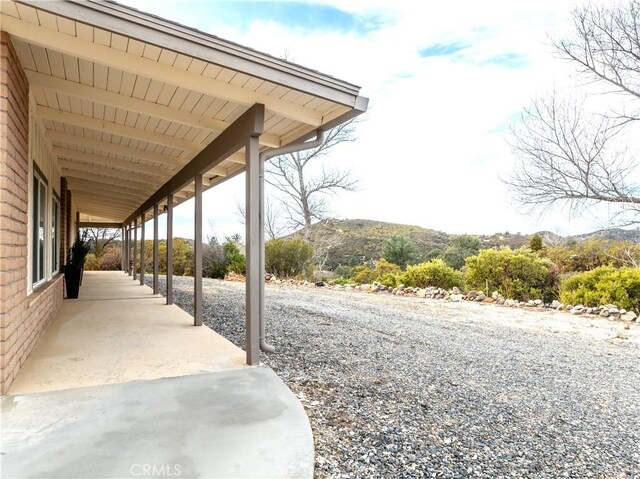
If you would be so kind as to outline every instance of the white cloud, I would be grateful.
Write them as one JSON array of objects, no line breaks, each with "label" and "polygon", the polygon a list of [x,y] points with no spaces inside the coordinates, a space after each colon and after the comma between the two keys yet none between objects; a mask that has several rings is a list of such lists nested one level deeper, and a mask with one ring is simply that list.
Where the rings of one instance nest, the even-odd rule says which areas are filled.
[{"label": "white cloud", "polygon": [[[336,149],[330,161],[352,169],[361,182],[359,192],[340,194],[339,215],[414,224],[450,232],[490,233],[507,230],[529,232],[545,228],[571,234],[595,227],[592,220],[570,222],[565,211],[541,219],[519,215],[499,178],[507,176],[513,161],[506,140],[507,126],[533,97],[554,87],[571,85],[570,66],[553,56],[549,36],[567,33],[573,2],[565,0],[543,0],[535,2],[501,1],[416,2],[412,1],[349,1],[325,0],[324,3],[358,14],[379,14],[388,21],[380,28],[365,35],[316,30],[301,34],[271,21],[254,22],[247,30],[236,29],[233,25],[218,26],[197,14],[200,3],[181,2],[180,15],[198,22],[195,27],[277,56],[285,54],[295,62],[362,86],[362,94],[371,98],[371,107],[359,129],[359,141]],[[208,192],[211,214],[222,235],[236,232],[243,227],[233,226],[235,199],[243,196],[242,180],[234,179],[225,189],[228,197]],[[456,55],[421,58],[419,52],[426,47],[453,42],[469,46]],[[508,68],[485,61],[506,54],[516,55],[526,63],[519,68]],[[129,2],[165,15],[170,8],[166,3]]]}]

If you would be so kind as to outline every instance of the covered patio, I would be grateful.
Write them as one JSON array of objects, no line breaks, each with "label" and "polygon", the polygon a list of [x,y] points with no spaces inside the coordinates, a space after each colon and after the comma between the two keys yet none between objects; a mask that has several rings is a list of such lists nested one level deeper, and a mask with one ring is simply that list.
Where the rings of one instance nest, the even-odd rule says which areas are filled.
[{"label": "covered patio", "polygon": [[87,272],[84,279],[82,300],[66,300],[6,395],[2,397],[2,477],[101,478],[182,476],[191,477],[312,477],[314,460],[312,432],[302,405],[281,380],[266,366],[246,367],[244,352],[207,327],[193,328],[192,317],[174,305],[169,306],[148,287],[133,283],[121,272]]},{"label": "covered patio", "polygon": [[79,299],[64,302],[10,388],[9,395],[15,395],[162,378],[247,368],[243,351],[207,327],[193,328],[193,317],[174,305],[166,306],[164,297],[153,294],[151,288],[133,282],[120,271],[84,272],[82,294]]}]

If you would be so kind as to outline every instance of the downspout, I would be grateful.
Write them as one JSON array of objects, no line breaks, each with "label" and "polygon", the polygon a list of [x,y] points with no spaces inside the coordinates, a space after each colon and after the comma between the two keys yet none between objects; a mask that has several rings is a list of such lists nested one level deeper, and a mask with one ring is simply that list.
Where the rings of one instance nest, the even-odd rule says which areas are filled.
[{"label": "downspout", "polygon": [[262,351],[270,353],[275,352],[275,347],[266,342],[265,328],[266,329],[264,292],[265,290],[264,278],[265,272],[265,255],[264,246],[265,242],[264,223],[265,200],[264,199],[264,165],[265,161],[274,157],[306,150],[316,148],[321,145],[325,138],[325,131],[317,129],[316,132],[316,138],[312,141],[290,144],[279,148],[275,148],[264,151],[259,154],[259,183],[260,187],[259,196],[260,224],[259,228],[260,238],[260,264],[261,278],[259,290],[260,299],[259,324],[260,347]]}]

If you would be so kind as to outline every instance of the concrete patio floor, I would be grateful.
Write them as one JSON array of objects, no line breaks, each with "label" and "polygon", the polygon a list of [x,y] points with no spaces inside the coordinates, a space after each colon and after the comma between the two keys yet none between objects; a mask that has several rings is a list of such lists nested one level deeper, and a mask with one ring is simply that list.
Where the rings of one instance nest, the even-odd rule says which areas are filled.
[{"label": "concrete patio floor", "polygon": [[164,299],[121,272],[86,272],[79,300],[66,300],[1,403],[2,428],[0,468],[1,477],[102,478],[141,477],[260,477],[287,478],[312,477],[314,460],[312,435],[308,419],[300,402],[268,366],[246,367],[244,352],[206,326],[192,327],[193,318],[176,306],[167,306]]},{"label": "concrete patio floor", "polygon": [[85,272],[78,300],[64,300],[58,313],[50,324],[9,390],[12,395],[125,382],[135,380],[180,376],[186,374],[231,370],[245,367],[245,352],[207,327],[193,327],[193,317],[175,305],[167,305],[164,297],[153,294],[151,289],[119,271],[100,272]]}]

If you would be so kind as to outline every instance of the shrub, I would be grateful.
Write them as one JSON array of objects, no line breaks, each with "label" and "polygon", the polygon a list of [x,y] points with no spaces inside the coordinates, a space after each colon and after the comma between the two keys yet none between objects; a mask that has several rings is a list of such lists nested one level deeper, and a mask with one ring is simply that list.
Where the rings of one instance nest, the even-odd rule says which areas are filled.
[{"label": "shrub", "polygon": [[102,256],[98,257],[93,253],[89,253],[86,257],[84,268],[85,270],[102,271],[121,270],[121,257],[119,248],[110,248],[103,253]]},{"label": "shrub", "polygon": [[352,274],[350,279],[354,282],[358,284],[366,284],[371,283],[376,280],[376,272],[367,266],[363,265],[352,267]]},{"label": "shrub", "polygon": [[567,279],[561,284],[560,293],[560,300],[566,304],[582,304],[588,306],[599,306],[610,303],[622,308],[631,309],[640,312],[640,268],[621,268],[617,269],[609,266],[602,266],[590,271],[577,274]]},{"label": "shrub", "polygon": [[434,260],[416,265],[408,266],[405,272],[402,276],[402,283],[408,286],[425,288],[429,286],[449,289],[455,286],[462,287],[463,283],[462,278],[462,274],[449,266],[439,259]]},{"label": "shrub", "polygon": [[352,268],[348,266],[340,265],[334,269],[333,273],[334,277],[339,277],[347,279],[351,277],[352,273]]},{"label": "shrub", "polygon": [[96,254],[90,253],[88,254],[87,254],[84,266],[84,269],[88,271],[96,271],[100,269],[98,260],[95,255]]},{"label": "shrub", "polygon": [[383,245],[383,258],[389,262],[397,265],[404,269],[406,265],[415,261],[417,254],[416,248],[411,239],[405,236],[396,235],[385,241]]},{"label": "shrub", "polygon": [[244,255],[242,255],[236,243],[230,239],[227,239],[223,245],[224,259],[226,272],[232,272],[243,275],[246,273],[246,260]]},{"label": "shrub", "polygon": [[491,249],[483,250],[477,255],[466,259],[465,281],[468,288],[473,288],[484,290],[487,285],[490,291],[496,290],[506,297],[523,301],[541,298],[548,302],[557,296],[557,285],[558,281],[557,272],[550,260],[538,257],[535,253],[525,249],[513,250],[507,247],[499,250]]},{"label": "shrub", "polygon": [[267,272],[274,274],[278,277],[294,277],[306,273],[310,265],[313,252],[312,247],[309,243],[301,239],[274,239],[268,241],[265,245],[265,264]]},{"label": "shrub", "polygon": [[544,246],[542,237],[538,234],[536,234],[531,238],[530,242],[529,247],[532,251],[537,252],[542,250]]},{"label": "shrub", "polygon": [[461,235],[452,239],[450,245],[442,252],[441,257],[447,265],[455,269],[460,269],[464,266],[466,258],[477,254],[481,248],[481,242],[477,236],[467,235]]},{"label": "shrub", "polygon": [[394,288],[401,284],[401,275],[389,273],[384,275],[377,278],[377,281],[384,285],[388,287]]}]

